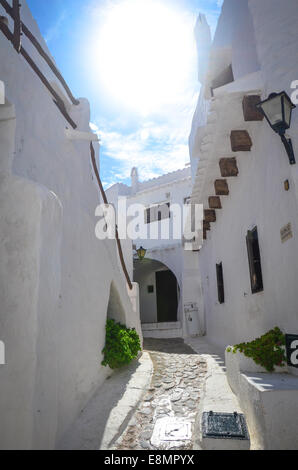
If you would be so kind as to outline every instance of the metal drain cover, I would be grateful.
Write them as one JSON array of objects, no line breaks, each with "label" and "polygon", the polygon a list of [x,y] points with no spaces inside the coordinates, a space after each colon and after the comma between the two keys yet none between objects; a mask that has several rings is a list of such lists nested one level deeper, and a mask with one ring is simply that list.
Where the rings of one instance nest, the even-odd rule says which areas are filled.
[{"label": "metal drain cover", "polygon": [[245,420],[244,415],[236,413],[215,413],[211,411],[203,413],[202,422],[203,438],[224,439],[230,439],[249,440],[249,437]]}]

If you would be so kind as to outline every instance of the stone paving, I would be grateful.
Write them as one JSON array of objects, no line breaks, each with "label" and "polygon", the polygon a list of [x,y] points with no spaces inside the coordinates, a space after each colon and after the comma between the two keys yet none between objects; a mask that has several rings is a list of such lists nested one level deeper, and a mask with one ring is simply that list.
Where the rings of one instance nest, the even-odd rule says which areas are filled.
[{"label": "stone paving", "polygon": [[134,415],[117,448],[121,450],[192,450],[193,444],[192,434],[207,371],[207,363],[201,356],[196,353],[180,339],[145,339],[144,348],[150,355],[153,362],[154,368],[151,384]]}]

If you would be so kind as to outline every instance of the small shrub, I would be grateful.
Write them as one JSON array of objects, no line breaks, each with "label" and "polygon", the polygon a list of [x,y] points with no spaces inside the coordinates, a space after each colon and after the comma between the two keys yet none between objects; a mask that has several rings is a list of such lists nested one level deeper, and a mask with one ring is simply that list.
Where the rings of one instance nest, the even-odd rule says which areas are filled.
[{"label": "small shrub", "polygon": [[235,354],[238,350],[246,356],[254,360],[255,363],[262,366],[269,372],[273,372],[276,366],[284,367],[286,359],[285,351],[283,347],[285,344],[285,336],[277,326],[259,338],[257,338],[253,341],[236,345],[232,348],[227,348],[227,352],[231,352]]},{"label": "small shrub", "polygon": [[128,364],[137,357],[139,351],[141,351],[140,339],[135,329],[129,329],[123,325],[116,323],[113,319],[108,319],[106,325],[106,341],[105,346],[102,352],[105,355],[101,365],[108,366],[112,369],[116,369]]}]

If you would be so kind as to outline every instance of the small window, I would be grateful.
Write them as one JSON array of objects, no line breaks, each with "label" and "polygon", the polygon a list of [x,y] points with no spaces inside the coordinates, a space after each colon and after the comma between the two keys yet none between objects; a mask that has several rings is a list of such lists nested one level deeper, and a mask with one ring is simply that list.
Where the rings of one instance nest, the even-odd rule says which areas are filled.
[{"label": "small window", "polygon": [[252,231],[248,231],[246,239],[247,243],[248,256],[249,262],[252,294],[257,293],[263,291],[263,281],[262,276],[261,261],[259,245],[257,226]]},{"label": "small window", "polygon": [[225,301],[224,289],[223,270],[222,263],[216,265],[217,278],[218,294],[218,300],[220,304],[223,304]]},{"label": "small window", "polygon": [[149,224],[153,222],[160,221],[166,219],[171,218],[170,205],[170,203],[163,203],[165,204],[161,204],[149,207],[145,212],[145,224]]},{"label": "small window", "polygon": [[154,293],[154,286],[152,285],[148,286],[147,287],[148,293],[150,294]]},{"label": "small window", "polygon": [[145,222],[146,224],[150,224],[151,219],[150,215],[152,214],[150,214],[151,212],[149,207],[147,210],[146,208],[145,215]]}]

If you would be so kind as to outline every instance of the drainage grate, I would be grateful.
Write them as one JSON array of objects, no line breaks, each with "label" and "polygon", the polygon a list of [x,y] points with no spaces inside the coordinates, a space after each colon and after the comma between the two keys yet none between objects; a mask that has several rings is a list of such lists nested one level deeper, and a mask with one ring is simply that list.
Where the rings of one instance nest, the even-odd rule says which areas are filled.
[{"label": "drainage grate", "polygon": [[244,415],[236,413],[215,413],[211,411],[203,413],[202,422],[203,438],[228,439],[249,440],[249,437],[245,420]]}]

